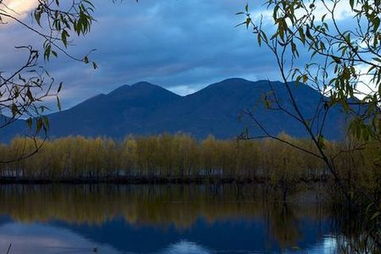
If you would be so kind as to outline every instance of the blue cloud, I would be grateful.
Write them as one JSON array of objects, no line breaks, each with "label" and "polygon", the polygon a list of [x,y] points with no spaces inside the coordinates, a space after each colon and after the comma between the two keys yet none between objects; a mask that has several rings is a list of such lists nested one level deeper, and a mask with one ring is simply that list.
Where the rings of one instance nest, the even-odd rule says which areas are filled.
[{"label": "blue cloud", "polygon": [[[70,107],[91,96],[101,93],[106,93],[123,84],[130,84],[143,80],[158,84],[173,91],[185,94],[199,89],[211,83],[230,77],[240,77],[254,80],[269,78],[273,80],[278,79],[278,72],[274,65],[274,57],[264,48],[259,48],[256,43],[256,39],[250,31],[236,25],[243,19],[234,14],[242,9],[246,1],[216,0],[167,0],[163,1],[151,0],[142,0],[137,3],[132,0],[113,3],[111,1],[95,0],[96,11],[95,16],[97,20],[92,31],[87,37],[74,39],[75,46],[69,49],[72,54],[81,56],[91,49],[97,49],[91,56],[99,64],[99,69],[95,71],[88,66],[73,61],[62,56],[58,59],[50,62],[47,67],[57,80],[64,81],[65,86],[62,95],[62,101],[64,108]],[[5,36],[0,34],[0,41],[9,41],[9,46],[22,37],[22,41],[37,40],[34,36],[24,35],[21,29],[12,28],[12,33]],[[16,60],[12,59],[6,67],[14,65]],[[1,52],[1,57],[10,57],[8,53]]]}]

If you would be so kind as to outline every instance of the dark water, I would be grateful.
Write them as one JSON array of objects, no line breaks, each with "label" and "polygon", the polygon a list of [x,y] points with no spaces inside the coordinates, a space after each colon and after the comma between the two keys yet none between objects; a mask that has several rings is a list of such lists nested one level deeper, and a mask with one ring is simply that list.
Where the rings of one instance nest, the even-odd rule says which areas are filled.
[{"label": "dark water", "polygon": [[315,192],[296,193],[290,196],[287,206],[278,200],[276,195],[267,193],[263,187],[248,186],[239,188],[235,186],[152,186],[78,185],[36,185],[6,185],[0,187],[0,253],[5,253],[11,243],[11,253],[169,253],[312,253],[336,253],[339,244],[338,231],[334,219],[327,211],[324,202],[318,199]]}]

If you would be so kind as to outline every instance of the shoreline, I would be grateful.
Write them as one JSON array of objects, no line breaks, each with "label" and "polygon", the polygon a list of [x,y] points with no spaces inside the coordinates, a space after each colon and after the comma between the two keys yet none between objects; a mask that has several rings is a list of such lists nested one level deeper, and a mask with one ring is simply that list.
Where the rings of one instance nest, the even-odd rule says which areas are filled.
[{"label": "shoreline", "polygon": [[[42,178],[20,177],[0,177],[0,184],[52,184],[56,183],[61,184],[264,184],[272,182],[270,178],[262,177],[163,177],[125,176],[121,176],[117,177],[78,177],[56,178]],[[325,183],[329,181],[329,177],[314,178],[301,178],[290,181],[288,184],[315,183]]]}]

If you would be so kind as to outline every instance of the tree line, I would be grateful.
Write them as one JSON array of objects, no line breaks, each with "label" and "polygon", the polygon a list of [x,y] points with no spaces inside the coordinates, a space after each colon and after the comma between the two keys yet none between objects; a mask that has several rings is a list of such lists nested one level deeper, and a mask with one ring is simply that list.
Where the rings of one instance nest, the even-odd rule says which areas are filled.
[{"label": "tree line", "polygon": [[[128,136],[122,142],[107,138],[68,137],[38,142],[45,142],[38,153],[29,158],[5,164],[0,164],[0,177],[9,177],[54,180],[68,178],[87,178],[98,179],[110,177],[115,178],[141,177],[152,178],[220,178],[261,180],[287,190],[291,186],[302,181],[306,182],[315,181],[329,181],[331,177],[323,161],[317,158],[272,139],[252,140],[218,140],[211,136],[200,141],[188,135],[182,134],[172,135],[165,134],[157,136],[139,137]],[[344,142],[325,142],[325,152],[335,154],[336,169],[344,183],[350,187],[362,189],[379,200],[381,187],[381,173],[379,169],[380,165],[378,160],[381,149],[378,142],[359,145],[356,141],[348,139]],[[8,144],[1,144],[0,149],[0,157],[5,160],[20,157],[34,148],[36,142],[23,138],[15,138]],[[314,146],[309,139],[298,139],[282,134],[281,138],[313,151]]]}]

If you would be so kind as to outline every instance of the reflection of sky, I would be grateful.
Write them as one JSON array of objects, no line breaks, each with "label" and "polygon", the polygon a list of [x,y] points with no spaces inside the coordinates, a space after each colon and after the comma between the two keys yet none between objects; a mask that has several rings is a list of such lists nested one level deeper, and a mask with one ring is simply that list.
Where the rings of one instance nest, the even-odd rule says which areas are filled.
[{"label": "reflection of sky", "polygon": [[313,254],[331,254],[336,253],[336,241],[334,237],[329,236],[325,236],[322,240],[322,242],[303,250],[291,251],[287,251],[283,253],[288,254],[292,254],[290,253],[299,254],[306,254],[304,253]]},{"label": "reflection of sky", "polygon": [[14,254],[23,253],[44,253],[48,254],[59,253],[91,253],[97,247],[101,253],[120,253],[110,246],[101,246],[97,243],[92,242],[69,230],[56,227],[44,224],[30,224],[8,223],[0,227],[0,252],[5,253],[10,244],[12,244],[10,253]]},{"label": "reflection of sky", "polygon": [[[5,252],[11,242],[12,245],[11,254],[26,253],[45,253],[49,254],[62,253],[93,253],[95,247],[99,253],[108,253],[112,254],[121,253],[143,253],[133,248],[129,249],[127,244],[122,250],[118,250],[113,245],[112,238],[107,238],[109,242],[103,241],[99,242],[88,234],[82,234],[78,231],[78,227],[72,229],[68,224],[67,227],[45,224],[25,224],[9,222],[4,224],[0,227],[0,252]],[[145,251],[144,253],[169,254],[194,254],[229,253],[263,253],[264,250],[253,240],[253,245],[249,248],[243,244],[241,249],[234,247],[234,242],[237,239],[231,238],[231,243],[233,247],[229,250],[228,245],[230,229],[225,227],[227,239],[223,239],[220,235],[216,235],[215,243],[219,241],[224,248],[220,249],[216,249],[208,246],[208,241],[203,239],[213,237],[213,232],[206,232],[207,235],[200,234],[197,240],[193,239],[186,239],[194,237],[189,233],[182,234],[175,237],[169,237],[163,246],[149,252]],[[335,246],[335,240],[331,237],[325,237],[317,243],[315,243],[310,247],[303,248],[303,250],[288,251],[284,253],[330,254],[334,252]],[[134,226],[134,233],[140,236],[141,241],[137,244],[150,246],[151,241],[155,240],[152,235],[147,233],[147,227],[142,230]],[[126,234],[115,229],[115,234],[119,234],[116,238],[120,237],[129,243],[130,233],[126,227]],[[156,237],[166,238],[172,233],[167,229],[162,231]],[[98,234],[102,234],[103,226],[95,226],[91,228]],[[224,232],[224,228],[217,226],[217,230]],[[246,232],[243,225],[238,224],[242,230]],[[277,253],[277,251],[273,250],[265,253]],[[262,232],[257,232],[260,240]],[[208,226],[213,229],[213,225]],[[154,231],[153,227],[149,230]],[[250,227],[249,223],[246,227]]]},{"label": "reflection of sky", "polygon": [[186,241],[187,240],[183,240],[179,242],[171,245],[167,248],[165,250],[158,252],[161,254],[208,254],[210,253],[210,251],[206,249],[195,243]]}]

